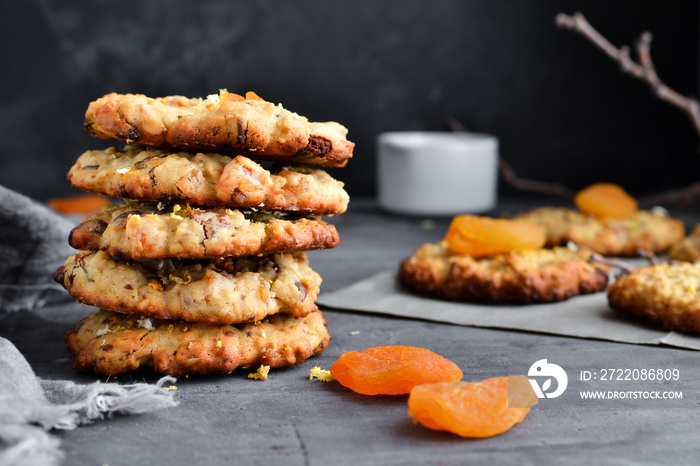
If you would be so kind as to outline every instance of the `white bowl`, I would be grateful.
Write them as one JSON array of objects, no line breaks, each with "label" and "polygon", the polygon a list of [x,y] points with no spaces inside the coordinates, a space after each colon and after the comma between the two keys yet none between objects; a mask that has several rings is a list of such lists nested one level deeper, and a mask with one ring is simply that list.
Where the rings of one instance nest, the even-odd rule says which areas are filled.
[{"label": "white bowl", "polygon": [[377,143],[378,177],[378,204],[388,211],[399,214],[433,216],[450,216],[469,213],[482,213],[493,209],[496,205],[498,165],[498,140],[494,136],[472,133],[425,132],[390,132],[379,135]]}]

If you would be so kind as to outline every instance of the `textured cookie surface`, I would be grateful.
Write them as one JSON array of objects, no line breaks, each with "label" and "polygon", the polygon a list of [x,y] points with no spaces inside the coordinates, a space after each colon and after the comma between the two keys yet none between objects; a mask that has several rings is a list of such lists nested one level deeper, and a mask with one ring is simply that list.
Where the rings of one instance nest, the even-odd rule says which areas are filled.
[{"label": "textured cookie surface", "polygon": [[85,116],[84,127],[92,135],[105,139],[115,139],[159,148],[224,153],[245,153],[257,158],[280,160],[325,166],[343,167],[352,155],[354,144],[346,139],[347,128],[335,122],[310,122],[305,118],[267,101],[254,99],[243,99],[235,94],[223,91],[206,99],[175,96],[152,98],[142,95],[111,93],[90,103]]},{"label": "textured cookie surface", "polygon": [[263,255],[300,250],[331,248],[339,244],[339,237],[335,228],[321,220],[304,218],[286,219],[278,213],[244,212],[220,208],[207,210],[178,205],[158,206],[154,204],[131,202],[108,208],[83,220],[70,234],[69,242],[75,249],[104,250],[115,257],[137,259],[147,258],[156,259],[171,257],[182,258],[212,258],[228,256]]},{"label": "textured cookie surface", "polygon": [[158,318],[228,324],[256,321],[280,312],[302,317],[317,310],[315,303],[320,287],[321,277],[309,267],[305,253],[297,252],[259,257],[253,256],[212,260],[191,260],[175,259],[128,261],[116,260],[103,251],[81,251],[69,257],[55,275],[55,279],[64,286],[72,297],[88,305],[123,313],[137,313]]},{"label": "textured cookie surface", "polygon": [[296,317],[283,314],[272,316],[260,322],[234,325],[195,323],[155,319],[135,314],[126,315],[100,310],[80,320],[65,336],[69,350],[74,354],[73,369],[108,375],[117,375],[143,367],[152,369],[156,372],[178,376],[188,374],[230,373],[237,368],[254,368],[265,365],[275,368],[295,365],[324,350],[328,344],[330,336],[325,325],[325,318],[320,311],[312,313],[305,317]]},{"label": "textured cookie surface", "polygon": [[522,304],[561,301],[580,294],[591,293],[603,290],[608,282],[608,266],[589,262],[590,252],[576,251],[566,248],[544,249],[501,254],[478,259],[453,253],[444,241],[435,244],[427,243],[419,247],[417,251],[400,265],[399,276],[405,286],[419,293],[443,299],[485,303]]},{"label": "textured cookie surface", "polygon": [[700,225],[697,225],[690,234],[681,241],[672,246],[669,251],[668,255],[671,260],[693,262],[700,261]]},{"label": "textured cookie surface", "polygon": [[545,229],[547,236],[547,246],[551,247],[565,244],[570,241],[582,247],[587,248],[606,256],[638,256],[640,250],[649,253],[659,253],[665,251],[684,237],[684,226],[681,221],[647,211],[638,211],[629,218],[624,220],[602,219],[588,215],[572,209],[561,207],[543,207],[516,216],[537,223]]},{"label": "textured cookie surface", "polygon": [[608,302],[613,309],[644,319],[667,330],[700,333],[700,270],[695,265],[688,263],[674,264],[664,263],[637,269],[619,277],[608,289]]},{"label": "textured cookie surface", "polygon": [[79,189],[96,192],[119,198],[158,202],[185,202],[193,205],[309,212],[324,215],[340,214],[346,212],[349,197],[341,182],[334,179],[322,169],[299,166],[281,167],[270,171],[248,157],[240,156],[230,157],[213,153],[196,153],[176,152],[145,148],[141,146],[128,145],[123,149],[111,148],[104,150],[87,151],[80,156],[70,170],[67,177],[73,186]]}]

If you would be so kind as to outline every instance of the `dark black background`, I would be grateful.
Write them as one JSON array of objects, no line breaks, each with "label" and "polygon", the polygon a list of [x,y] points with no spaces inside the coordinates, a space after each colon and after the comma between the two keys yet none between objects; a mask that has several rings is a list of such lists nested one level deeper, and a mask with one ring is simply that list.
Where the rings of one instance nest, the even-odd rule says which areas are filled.
[{"label": "dark black background", "polygon": [[615,45],[632,44],[644,29],[653,33],[652,56],[661,79],[684,95],[695,95],[698,87],[698,5],[697,1],[489,0],[371,0],[349,1],[309,0],[124,1],[26,0],[2,2],[0,18],[2,81],[0,88],[0,184],[41,200],[75,193],[64,176],[81,152],[113,144],[89,137],[81,128],[87,103],[111,91],[163,95],[207,96],[221,88],[240,93],[251,90],[315,121],[336,120],[349,128],[349,139],[356,143],[355,155],[346,168],[331,171],[353,195],[375,195],[375,140],[378,133],[394,130],[446,130],[449,118],[455,118],[471,130],[495,134],[501,141],[501,153],[522,177],[563,183],[575,190],[597,181],[617,181],[637,196],[686,185],[698,180],[698,136],[684,113],[653,96],[645,85],[620,72],[616,64],[578,34],[555,27],[556,13],[580,11]]}]

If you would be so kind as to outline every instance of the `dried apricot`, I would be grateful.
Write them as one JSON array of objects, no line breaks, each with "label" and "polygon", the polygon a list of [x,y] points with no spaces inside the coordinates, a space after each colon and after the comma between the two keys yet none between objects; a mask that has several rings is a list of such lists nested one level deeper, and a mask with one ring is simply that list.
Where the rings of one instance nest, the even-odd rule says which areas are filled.
[{"label": "dried apricot", "polygon": [[227,92],[225,90],[221,92],[221,99],[224,100],[234,102],[241,102],[245,100],[245,97],[239,94]]},{"label": "dried apricot", "polygon": [[623,219],[628,217],[639,209],[636,200],[626,192],[623,188],[618,185],[609,183],[596,183],[578,192],[574,199],[575,205],[584,213],[602,218]]},{"label": "dried apricot", "polygon": [[241,94],[231,93],[225,91],[221,93],[224,100],[235,102],[242,102],[246,100],[253,100],[262,101],[264,100],[255,93],[256,92],[250,91],[246,92],[245,96],[239,95]]},{"label": "dried apricot", "polygon": [[499,219],[470,215],[461,215],[453,218],[445,238],[449,247],[458,254],[467,255],[477,258],[491,255],[517,251],[541,248],[545,243],[546,235],[543,229],[538,225],[530,221],[521,219]]},{"label": "dried apricot", "polygon": [[[408,400],[408,414],[414,421],[431,429],[448,431],[464,437],[481,438],[501,434],[523,420],[530,410],[530,406],[537,404],[537,398],[532,389],[526,376],[494,377],[480,382],[447,382],[415,386],[411,391]],[[512,399],[509,406],[509,394]]]},{"label": "dried apricot", "polygon": [[56,198],[50,199],[48,203],[52,208],[61,213],[68,214],[88,214],[98,212],[103,207],[110,203],[110,201],[107,197],[95,194],[83,194],[83,195],[61,198]]},{"label": "dried apricot", "polygon": [[396,345],[372,347],[362,351],[352,351],[344,353],[335,361],[330,370],[332,377],[342,385],[356,392],[367,395],[396,395],[409,393],[414,386],[421,384],[460,380],[463,374],[457,365],[443,357],[425,348],[409,346]]},{"label": "dried apricot", "polygon": [[262,101],[263,99],[256,94],[256,93],[252,91],[248,91],[247,93],[246,91],[245,99],[248,100],[253,100]]}]

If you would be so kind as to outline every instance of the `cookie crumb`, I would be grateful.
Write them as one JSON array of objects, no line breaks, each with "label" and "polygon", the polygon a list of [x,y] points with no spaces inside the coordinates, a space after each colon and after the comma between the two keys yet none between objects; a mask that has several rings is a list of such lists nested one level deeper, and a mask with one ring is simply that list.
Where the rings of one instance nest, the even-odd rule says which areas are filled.
[{"label": "cookie crumb", "polygon": [[258,380],[267,380],[270,367],[269,365],[261,365],[257,370],[255,373],[250,373],[248,374],[248,378]]},{"label": "cookie crumb", "polygon": [[151,330],[155,329],[155,327],[152,322],[150,318],[145,316],[143,316],[137,321],[137,325],[141,328],[143,328],[147,330]]},{"label": "cookie crumb", "polygon": [[310,373],[309,380],[316,378],[324,382],[329,382],[333,380],[330,370],[324,370],[317,366],[315,366],[310,369]]},{"label": "cookie crumb", "polygon": [[427,219],[429,220],[423,220],[420,225],[421,229],[424,230],[432,230],[436,227],[436,222],[433,220]]}]

